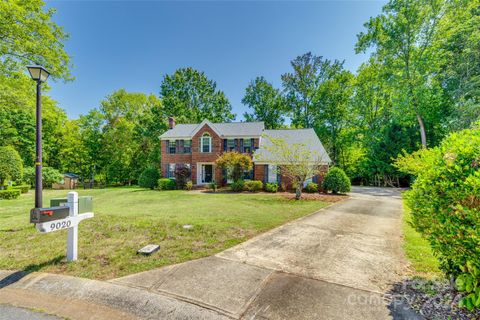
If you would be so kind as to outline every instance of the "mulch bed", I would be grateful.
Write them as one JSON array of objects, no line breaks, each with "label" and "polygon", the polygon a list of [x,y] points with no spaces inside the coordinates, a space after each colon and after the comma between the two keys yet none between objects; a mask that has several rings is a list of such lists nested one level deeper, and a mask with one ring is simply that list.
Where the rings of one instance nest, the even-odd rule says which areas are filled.
[{"label": "mulch bed", "polygon": [[[310,193],[302,192],[301,200],[315,200],[333,203],[334,203],[345,199],[349,197],[346,195],[337,195],[318,193]],[[291,200],[295,200],[295,193],[287,192],[281,192],[277,194],[279,194],[284,197]]]},{"label": "mulch bed", "polygon": [[447,280],[428,280],[417,278],[419,279],[409,279],[405,280],[401,283],[395,284],[391,292],[393,300],[402,300],[426,319],[445,320],[467,320],[480,319],[480,310],[470,311],[465,308],[458,308],[459,301],[463,296],[452,288]]}]

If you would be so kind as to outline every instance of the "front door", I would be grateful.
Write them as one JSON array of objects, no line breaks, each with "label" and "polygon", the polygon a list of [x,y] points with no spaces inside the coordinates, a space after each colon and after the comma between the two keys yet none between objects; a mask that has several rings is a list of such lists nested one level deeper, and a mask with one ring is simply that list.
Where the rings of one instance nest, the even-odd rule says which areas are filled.
[{"label": "front door", "polygon": [[213,165],[209,164],[202,164],[202,183],[211,183],[213,180]]}]

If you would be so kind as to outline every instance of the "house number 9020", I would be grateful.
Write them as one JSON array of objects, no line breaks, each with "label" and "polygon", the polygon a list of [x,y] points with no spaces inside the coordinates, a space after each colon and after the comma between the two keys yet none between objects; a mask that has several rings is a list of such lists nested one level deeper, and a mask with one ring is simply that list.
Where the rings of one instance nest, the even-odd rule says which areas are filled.
[{"label": "house number 9020", "polygon": [[69,228],[71,225],[71,221],[69,220],[65,221],[57,222],[56,223],[54,222],[50,224],[50,231],[58,230],[66,228]]}]

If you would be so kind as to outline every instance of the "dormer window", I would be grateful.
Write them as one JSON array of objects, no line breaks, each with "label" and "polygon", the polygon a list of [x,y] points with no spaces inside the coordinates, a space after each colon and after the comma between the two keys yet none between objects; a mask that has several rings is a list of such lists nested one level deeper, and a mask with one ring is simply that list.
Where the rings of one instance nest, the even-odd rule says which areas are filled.
[{"label": "dormer window", "polygon": [[210,135],[208,133],[204,133],[201,138],[200,141],[200,148],[202,153],[210,153],[212,148],[211,144],[212,140]]}]

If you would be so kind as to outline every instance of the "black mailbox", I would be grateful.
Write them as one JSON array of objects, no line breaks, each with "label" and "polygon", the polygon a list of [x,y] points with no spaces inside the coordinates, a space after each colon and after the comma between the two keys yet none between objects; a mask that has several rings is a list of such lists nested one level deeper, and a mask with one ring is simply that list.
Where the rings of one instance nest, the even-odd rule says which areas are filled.
[{"label": "black mailbox", "polygon": [[30,223],[40,223],[63,219],[69,216],[69,207],[63,206],[57,206],[59,207],[41,208],[35,208],[31,210],[30,215]]}]

